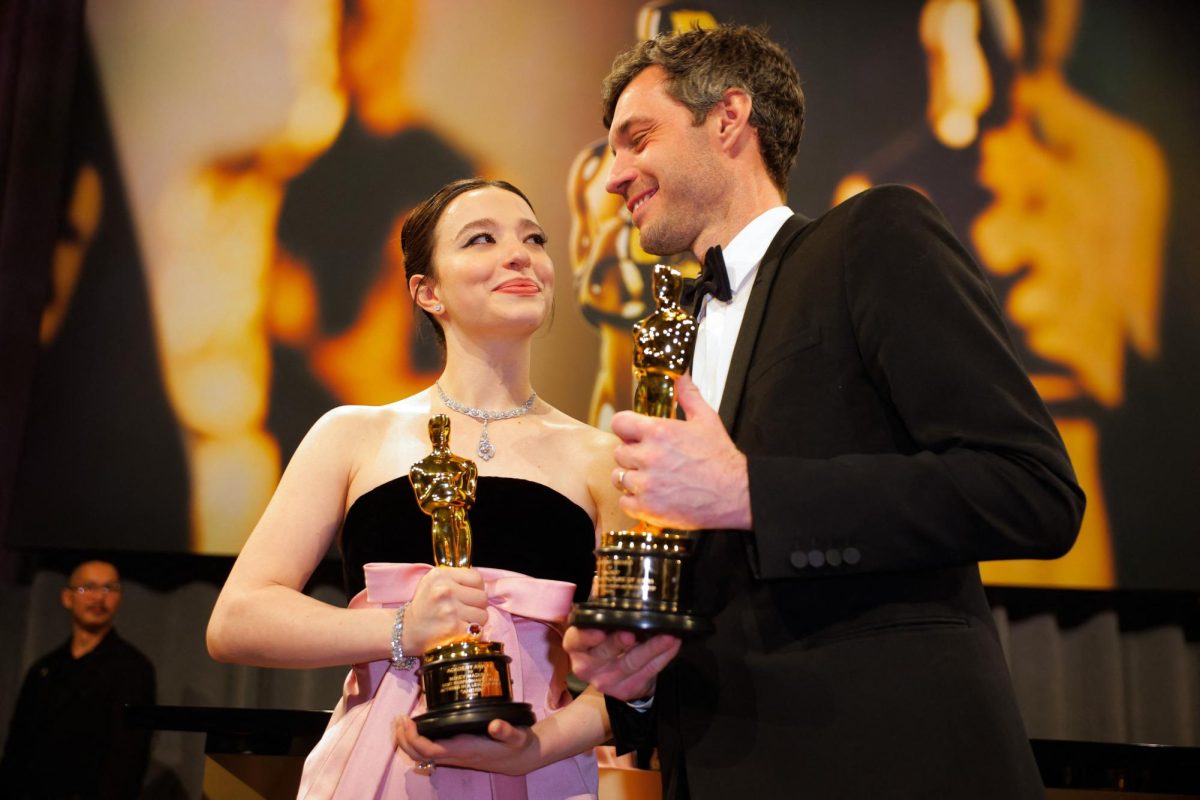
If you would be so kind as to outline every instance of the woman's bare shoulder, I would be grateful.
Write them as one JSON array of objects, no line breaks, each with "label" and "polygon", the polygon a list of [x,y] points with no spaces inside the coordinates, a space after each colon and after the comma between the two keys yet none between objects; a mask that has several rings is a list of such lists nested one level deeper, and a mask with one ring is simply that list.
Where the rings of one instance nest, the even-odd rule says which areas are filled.
[{"label": "woman's bare shoulder", "polygon": [[362,441],[378,441],[394,428],[423,424],[428,415],[429,408],[427,391],[394,402],[382,405],[342,405],[329,410],[316,421],[306,437],[306,444],[317,446],[343,446]]},{"label": "woman's bare shoulder", "polygon": [[614,452],[621,440],[610,432],[602,430],[557,411],[559,415],[550,423],[558,426],[567,444],[559,450],[567,454],[573,471],[582,477],[597,526],[597,531],[628,527],[633,521],[619,509],[620,493],[612,483],[612,472],[615,467]]},{"label": "woman's bare shoulder", "polygon": [[572,417],[557,409],[551,408],[551,413],[547,420],[547,424],[553,426],[559,434],[569,442],[577,454],[581,451],[591,458],[611,461],[613,449],[621,442],[615,435]]}]

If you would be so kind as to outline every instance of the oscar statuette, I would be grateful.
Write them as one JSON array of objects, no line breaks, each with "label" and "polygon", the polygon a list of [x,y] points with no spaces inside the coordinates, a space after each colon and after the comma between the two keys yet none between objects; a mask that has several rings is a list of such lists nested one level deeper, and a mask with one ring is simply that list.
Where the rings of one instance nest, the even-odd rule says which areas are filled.
[{"label": "oscar statuette", "polygon": [[[711,621],[690,612],[691,587],[687,565],[696,544],[692,532],[658,528],[641,521],[631,530],[605,531],[597,555],[597,573],[590,599],[574,606],[569,622],[579,627],[613,630],[629,630],[648,635],[660,633],[685,636],[710,632]],[[634,325],[634,411],[651,416],[673,419],[676,411],[675,381],[690,365],[697,327],[695,319],[679,305],[683,276],[669,265],[657,264],[653,272],[653,289],[657,310]]]},{"label": "oscar statuette", "polygon": [[[491,719],[502,719],[514,725],[531,725],[536,721],[530,704],[513,701],[509,669],[510,657],[505,655],[503,643],[483,641],[478,634],[467,633],[462,637],[425,651],[419,673],[428,711],[414,718],[419,734],[433,740],[464,733],[484,735]],[[428,428],[433,451],[413,465],[409,474],[420,508],[431,517],[434,567],[469,567],[471,562],[471,533],[468,511],[475,498],[477,471],[475,462],[455,455],[449,449],[450,421],[446,415],[438,414],[430,419]]]}]

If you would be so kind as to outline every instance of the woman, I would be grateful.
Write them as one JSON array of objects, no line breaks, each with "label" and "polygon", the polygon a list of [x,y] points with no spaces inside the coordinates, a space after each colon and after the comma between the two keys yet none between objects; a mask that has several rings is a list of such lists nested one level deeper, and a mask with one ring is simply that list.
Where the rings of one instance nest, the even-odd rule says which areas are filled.
[{"label": "woman", "polygon": [[[475,568],[421,568],[432,557],[431,519],[419,508],[408,472],[432,451],[428,423],[433,414],[448,414],[452,423],[451,451],[474,461],[479,474],[471,515],[473,567],[492,567],[575,584],[574,599],[586,598],[594,566],[593,549],[600,531],[625,525],[611,481],[615,438],[564,415],[534,394],[530,384],[531,338],[551,313],[555,273],[531,205],[519,189],[505,182],[471,179],[446,185],[412,212],[401,232],[410,293],[445,345],[446,367],[433,387],[387,406],[341,406],[319,419],[299,446],[264,514],[242,550],[218,599],[208,629],[208,649],[215,659],[281,668],[356,664],[326,735],[307,760],[300,797],[490,797],[515,780],[533,797],[594,797],[598,778],[591,748],[609,737],[602,696],[589,690],[570,703],[562,681],[567,665],[555,632],[534,658],[532,686],[546,685],[546,697],[519,697],[534,704],[539,720],[532,728],[517,728],[495,719],[484,736],[433,742],[418,736],[410,717],[421,712],[410,657],[481,627],[485,640],[495,633],[497,610],[490,609],[485,576]],[[329,606],[300,592],[336,535],[343,553],[349,590],[358,593],[348,609]],[[558,624],[572,599],[569,585],[546,616]],[[477,770],[502,770],[518,780]]]}]

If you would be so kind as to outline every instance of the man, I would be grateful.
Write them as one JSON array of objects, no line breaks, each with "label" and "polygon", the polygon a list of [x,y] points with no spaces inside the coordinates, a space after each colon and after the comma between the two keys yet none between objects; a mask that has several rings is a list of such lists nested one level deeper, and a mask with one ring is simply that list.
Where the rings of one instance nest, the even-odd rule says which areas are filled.
[{"label": "man", "polygon": [[681,377],[677,391],[686,422],[617,413],[611,427],[622,439],[613,475],[626,512],[654,524],[701,531],[693,567],[698,611],[713,619],[713,635],[688,641],[571,628],[564,639],[576,674],[605,691],[617,741],[626,749],[657,737],[666,798],[742,796],[1004,798],[1043,796],[979,575],[978,560],[1062,556],[1076,537],[1084,501],[1053,423],[1014,355],[998,306],[983,276],[930,203],[912,190],[887,185],[859,194],[812,221],[780,205],[803,125],[804,103],[795,69],[781,49],[757,31],[736,26],[651,39],[618,58],[605,82],[606,123],[614,159],[607,189],[622,197],[651,254],[723,247],[729,294],[702,298],[692,380]]},{"label": "man", "polygon": [[72,618],[72,635],[66,643],[34,663],[26,676],[18,698],[0,766],[0,795],[9,798],[134,798],[139,795],[149,756],[150,732],[124,728],[122,718],[124,706],[154,704],[155,674],[152,665],[139,651],[118,636],[112,624],[121,600],[121,583],[115,566],[103,561],[88,561],[75,568],[61,594],[61,602]]}]

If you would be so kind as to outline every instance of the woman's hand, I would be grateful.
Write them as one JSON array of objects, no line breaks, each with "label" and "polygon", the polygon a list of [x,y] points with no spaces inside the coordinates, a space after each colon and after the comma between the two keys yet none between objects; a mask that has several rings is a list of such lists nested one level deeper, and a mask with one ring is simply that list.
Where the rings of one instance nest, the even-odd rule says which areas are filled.
[{"label": "woman's hand", "polygon": [[436,766],[453,766],[516,776],[523,775],[543,765],[539,738],[534,728],[514,726],[502,720],[493,720],[488,724],[487,735],[460,735],[435,741],[422,736],[417,731],[416,725],[410,718],[401,716],[394,721],[394,739],[396,746],[417,763],[431,762]]},{"label": "woman's hand", "polygon": [[486,623],[488,602],[483,578],[479,572],[470,568],[436,567],[428,572],[420,581],[405,613],[402,644],[405,654],[417,656],[435,646],[467,636],[472,625],[481,626]]}]

